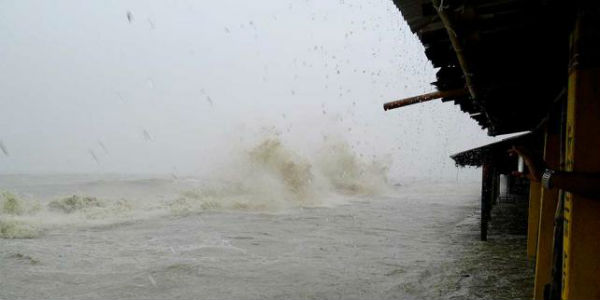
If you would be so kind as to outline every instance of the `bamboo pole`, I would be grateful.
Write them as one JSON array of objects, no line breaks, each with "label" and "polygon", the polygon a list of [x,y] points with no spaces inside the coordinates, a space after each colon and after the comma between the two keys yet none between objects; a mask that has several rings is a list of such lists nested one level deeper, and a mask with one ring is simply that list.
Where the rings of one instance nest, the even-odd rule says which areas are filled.
[{"label": "bamboo pole", "polygon": [[[459,39],[455,29],[456,28],[446,10],[443,4],[443,0],[432,0],[432,3],[437,12],[439,17],[447,31],[451,43],[464,76],[467,88],[472,98],[476,101],[480,100],[480,96],[473,79],[473,65],[465,56],[463,45]],[[480,105],[481,112],[485,115],[489,122],[490,131],[494,132],[494,125],[485,107]]]},{"label": "bamboo pole", "polygon": [[469,94],[465,89],[460,89],[451,90],[445,91],[439,91],[425,94],[407,98],[395,101],[389,102],[384,104],[383,107],[385,111],[397,108],[414,104],[433,100],[441,98],[451,97],[459,97],[464,96]]},{"label": "bamboo pole", "polygon": [[440,0],[432,0],[434,6],[443,24],[447,31],[449,38],[458,60],[460,66],[463,72],[465,79],[466,84],[470,94],[473,99],[478,99],[478,95],[476,90],[472,79],[473,75],[472,67],[469,62],[465,57],[463,48],[454,29],[452,22],[445,9],[440,2]]}]

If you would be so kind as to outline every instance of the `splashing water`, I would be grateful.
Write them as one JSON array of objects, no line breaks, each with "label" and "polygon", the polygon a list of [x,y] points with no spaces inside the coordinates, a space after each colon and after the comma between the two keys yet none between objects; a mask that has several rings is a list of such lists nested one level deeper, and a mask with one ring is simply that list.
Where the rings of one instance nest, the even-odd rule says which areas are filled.
[{"label": "splashing water", "polygon": [[0,205],[1,238],[32,238],[48,229],[65,226],[95,226],[169,215],[182,215],[213,211],[233,210],[238,211],[273,212],[304,207],[334,206],[349,201],[347,196],[373,195],[387,192],[387,169],[376,162],[366,162],[356,157],[348,144],[340,140],[330,139],[313,158],[313,162],[288,148],[277,136],[268,136],[246,151],[240,151],[239,158],[207,178],[171,178],[135,180],[97,181],[75,184],[72,189],[64,189],[70,196],[20,196],[6,192],[2,194]]},{"label": "splashing water", "polygon": [[357,158],[346,143],[340,140],[332,140],[322,147],[312,163],[285,146],[278,137],[267,137],[243,155],[242,160],[227,169],[236,170],[234,174],[228,173],[216,182],[207,180],[204,186],[182,193],[181,197],[169,203],[170,207],[177,213],[187,213],[209,209],[224,209],[269,211],[310,206],[329,206],[343,203],[342,198],[354,195],[374,195],[389,191],[386,174],[388,170],[377,162],[366,162]]},{"label": "splashing water", "polygon": [[281,179],[288,191],[295,195],[301,197],[305,195],[311,183],[313,176],[311,172],[311,164],[296,156],[291,152],[284,148],[278,139],[267,139],[254,148],[249,154],[253,167],[271,172],[277,177]]},{"label": "splashing water", "polygon": [[381,162],[376,160],[370,162],[359,160],[353,152],[348,144],[342,140],[329,138],[317,156],[319,170],[328,180],[331,185],[338,191],[348,194],[379,194],[383,192],[389,191],[389,187],[387,177],[388,167]]}]

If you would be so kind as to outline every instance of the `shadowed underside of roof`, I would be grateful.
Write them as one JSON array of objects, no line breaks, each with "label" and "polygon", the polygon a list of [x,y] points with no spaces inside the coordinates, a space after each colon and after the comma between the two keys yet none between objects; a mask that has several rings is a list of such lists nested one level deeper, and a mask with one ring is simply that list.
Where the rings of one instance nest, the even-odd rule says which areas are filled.
[{"label": "shadowed underside of roof", "polygon": [[[477,1],[459,0],[394,0],[411,29],[417,35],[424,46],[426,55],[435,68],[439,68],[436,75],[437,79],[433,84],[441,91],[473,88],[477,93],[475,98],[472,93],[441,99],[445,101],[453,101],[492,136],[533,129],[545,117],[553,102],[565,87],[569,61],[569,32],[575,16],[572,2],[553,0],[481,0]],[[469,64],[468,76],[472,84],[468,86],[464,70],[464,62]],[[458,60],[459,54],[464,59],[463,63]],[[462,48],[456,51],[457,42]]]},{"label": "shadowed underside of roof", "polygon": [[516,165],[516,159],[509,156],[507,152],[511,147],[516,145],[523,146],[529,146],[537,144],[543,141],[543,136],[538,132],[533,132],[515,136],[496,142],[451,155],[450,157],[455,161],[456,165],[461,167],[470,166],[479,167],[486,163],[494,162],[494,164],[498,167],[500,172],[506,174],[514,169]]}]

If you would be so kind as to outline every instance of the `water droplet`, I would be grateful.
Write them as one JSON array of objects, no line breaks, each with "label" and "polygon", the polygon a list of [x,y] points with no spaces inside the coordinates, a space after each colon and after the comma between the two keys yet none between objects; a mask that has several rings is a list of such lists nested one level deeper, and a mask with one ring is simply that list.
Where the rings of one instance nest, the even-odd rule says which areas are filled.
[{"label": "water droplet", "polygon": [[134,19],[133,15],[131,11],[127,11],[126,14],[127,19],[129,23],[132,23]]}]

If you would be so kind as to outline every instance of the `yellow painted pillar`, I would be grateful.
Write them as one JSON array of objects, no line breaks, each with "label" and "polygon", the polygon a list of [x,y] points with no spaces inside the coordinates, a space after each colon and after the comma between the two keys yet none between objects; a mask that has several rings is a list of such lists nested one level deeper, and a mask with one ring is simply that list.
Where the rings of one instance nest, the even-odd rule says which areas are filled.
[{"label": "yellow painted pillar", "polygon": [[[539,216],[537,247],[535,271],[534,299],[543,299],[544,286],[550,283],[551,279],[553,250],[554,223],[558,200],[558,189],[554,189],[550,190],[542,189]],[[544,152],[544,159],[551,169],[559,169],[560,165],[560,136],[557,130],[548,129],[546,133]],[[558,123],[560,120],[550,120]]]},{"label": "yellow painted pillar", "polygon": [[[600,77],[598,37],[599,28],[596,16],[590,16],[582,14],[578,18],[572,37],[571,62],[571,67],[569,71],[566,149],[566,165],[567,171],[583,172],[600,172]],[[564,211],[563,270],[562,299],[600,299],[600,199],[591,199],[568,193],[566,194]]]},{"label": "yellow painted pillar", "polygon": [[538,228],[539,220],[540,207],[541,185],[540,183],[531,181],[530,184],[529,205],[528,212],[528,221],[527,244],[527,257],[531,260],[535,260],[537,245]]}]

